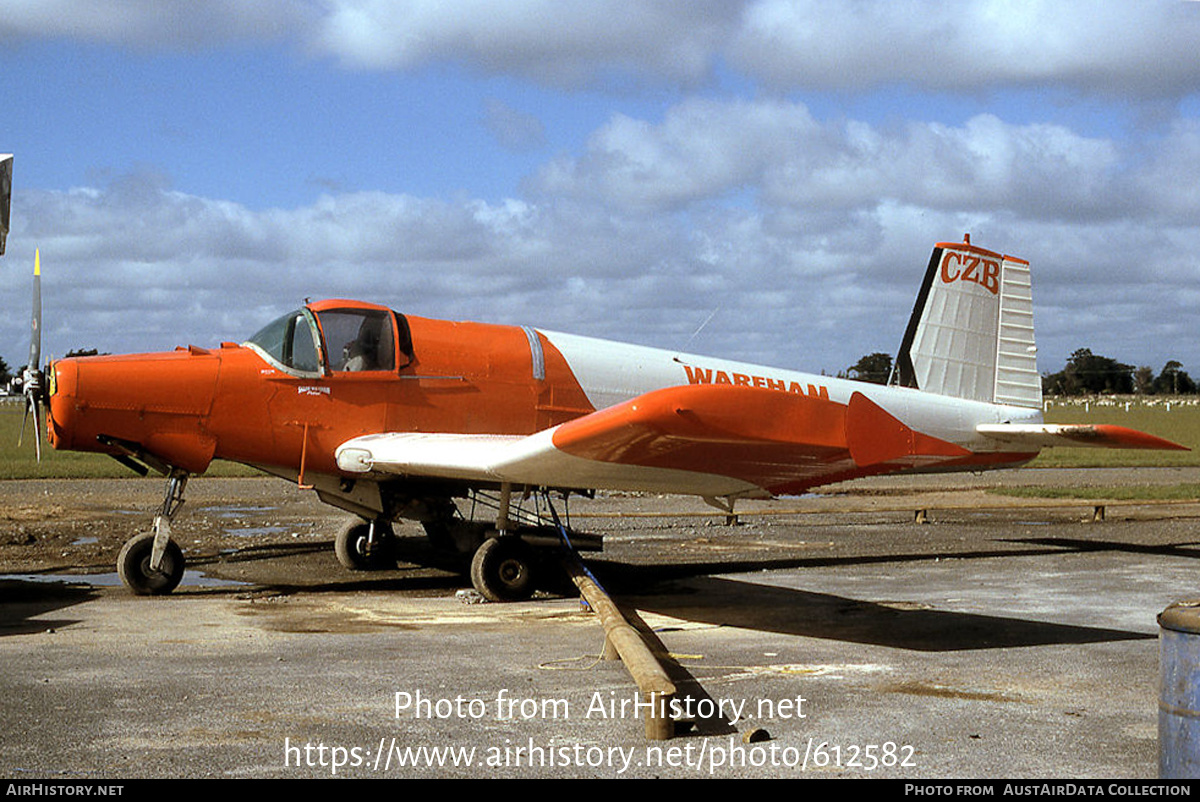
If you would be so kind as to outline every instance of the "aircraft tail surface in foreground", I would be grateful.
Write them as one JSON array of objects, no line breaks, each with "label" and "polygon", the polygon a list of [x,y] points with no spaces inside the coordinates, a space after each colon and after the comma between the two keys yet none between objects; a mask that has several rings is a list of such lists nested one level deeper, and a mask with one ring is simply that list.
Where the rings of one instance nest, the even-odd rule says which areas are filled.
[{"label": "aircraft tail surface in foreground", "polygon": [[0,154],[0,256],[5,253],[6,240],[10,226],[10,218],[12,183],[12,176],[13,154]]},{"label": "aircraft tail surface in foreground", "polygon": [[965,242],[936,245],[902,344],[897,385],[881,386],[546,332],[542,348],[561,356],[593,411],[527,436],[498,436],[467,433],[380,433],[350,440],[338,447],[338,466],[347,473],[438,476],[456,480],[697,494],[712,499],[797,494],[821,484],[874,474],[912,470],[974,470],[1021,465],[1049,445],[1173,448],[1173,444],[1116,427],[1053,427],[1042,422],[1040,377],[1037,370],[1029,263],[988,251]]}]

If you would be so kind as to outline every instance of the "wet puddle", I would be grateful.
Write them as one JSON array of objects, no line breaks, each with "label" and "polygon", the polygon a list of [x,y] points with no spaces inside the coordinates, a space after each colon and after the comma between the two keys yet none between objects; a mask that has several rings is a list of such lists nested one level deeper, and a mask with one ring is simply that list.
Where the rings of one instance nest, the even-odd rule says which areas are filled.
[{"label": "wet puddle", "polygon": [[[95,574],[0,574],[0,581],[9,580],[44,583],[59,583],[100,587],[114,587],[122,585],[119,575],[115,572]],[[202,587],[245,586],[253,583],[219,579],[208,576],[199,571],[185,570],[180,586]]]},{"label": "wet puddle", "polygon": [[245,527],[225,528],[224,531],[228,535],[236,537],[257,537],[284,533],[288,531],[288,527],[280,526],[263,526],[261,527]]}]

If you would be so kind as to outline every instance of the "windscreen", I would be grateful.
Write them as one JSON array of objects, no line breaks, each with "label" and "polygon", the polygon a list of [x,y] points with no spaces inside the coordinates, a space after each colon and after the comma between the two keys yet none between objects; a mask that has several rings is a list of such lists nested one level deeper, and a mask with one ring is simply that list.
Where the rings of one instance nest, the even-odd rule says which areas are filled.
[{"label": "windscreen", "polygon": [[253,335],[247,342],[272,361],[285,368],[306,373],[319,373],[320,367],[317,335],[308,313],[301,308],[278,318]]}]

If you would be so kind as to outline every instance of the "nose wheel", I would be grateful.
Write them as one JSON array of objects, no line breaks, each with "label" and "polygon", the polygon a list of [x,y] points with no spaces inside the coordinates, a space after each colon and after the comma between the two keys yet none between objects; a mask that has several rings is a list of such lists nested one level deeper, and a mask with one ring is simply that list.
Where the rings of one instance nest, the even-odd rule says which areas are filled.
[{"label": "nose wheel", "polygon": [[117,565],[118,574],[124,584],[137,595],[163,595],[171,593],[179,584],[184,575],[185,561],[181,548],[171,539],[170,522],[184,502],[183,496],[189,475],[183,471],[171,470],[168,476],[164,498],[159,514],[155,516],[152,531],[136,535],[125,543],[118,556]]},{"label": "nose wheel", "polygon": [[359,571],[380,570],[395,567],[393,544],[394,533],[388,521],[379,520],[371,522],[355,519],[350,521],[340,529],[335,538],[335,553],[339,562],[348,569]]},{"label": "nose wheel", "polygon": [[185,570],[185,559],[179,546],[173,541],[168,541],[158,568],[151,567],[155,535],[152,531],[137,535],[126,542],[119,554],[117,565],[119,577],[126,586],[137,595],[163,595],[171,593],[181,581]]}]

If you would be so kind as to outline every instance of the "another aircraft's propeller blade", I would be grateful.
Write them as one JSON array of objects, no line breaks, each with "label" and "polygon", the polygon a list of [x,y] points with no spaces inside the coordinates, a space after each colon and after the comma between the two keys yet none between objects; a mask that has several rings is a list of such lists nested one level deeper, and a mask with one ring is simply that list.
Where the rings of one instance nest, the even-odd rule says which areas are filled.
[{"label": "another aircraft's propeller blade", "polygon": [[26,399],[25,409],[22,420],[22,425],[20,430],[17,444],[18,448],[23,445],[23,440],[29,413],[29,406],[28,399]]},{"label": "another aircraft's propeller blade", "polygon": [[10,219],[12,184],[13,154],[0,154],[0,255],[4,255],[6,240],[10,226]]},{"label": "another aircraft's propeller blade", "polygon": [[27,396],[25,412],[23,417],[21,430],[18,442],[19,448],[22,444],[26,424],[31,408],[33,411],[33,420],[35,451],[37,460],[40,464],[41,452],[41,429],[40,424],[41,412],[40,401],[31,396]]},{"label": "another aircraft's propeller blade", "polygon": [[39,463],[41,455],[41,429],[40,424],[43,389],[43,376],[40,363],[42,312],[41,307],[40,269],[40,251],[35,249],[35,261],[32,306],[30,351],[29,360],[21,375],[20,381],[26,401],[25,410],[18,445],[22,443],[27,419],[32,409],[34,418],[35,449]]},{"label": "another aircraft's propeller blade", "polygon": [[31,334],[30,354],[27,366],[35,370],[40,368],[41,330],[42,319],[40,277],[40,249],[35,249],[35,262],[32,303]]}]

